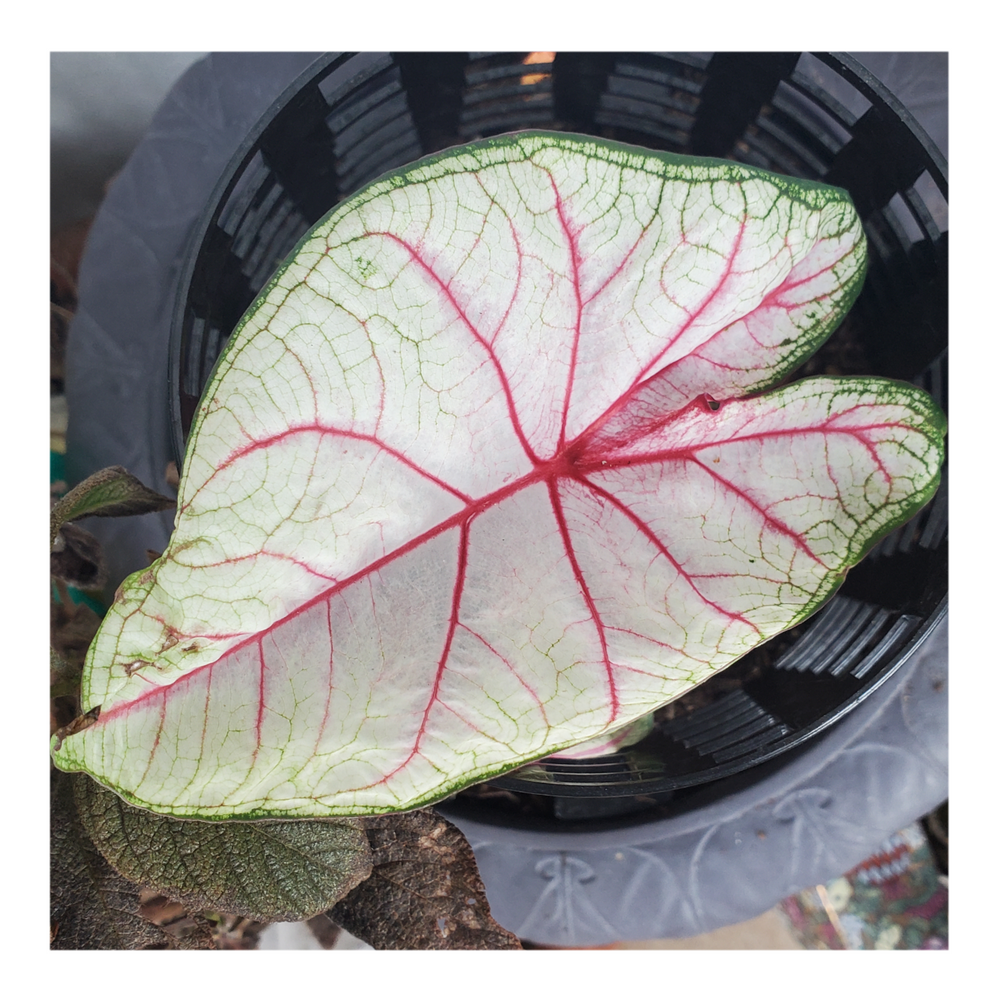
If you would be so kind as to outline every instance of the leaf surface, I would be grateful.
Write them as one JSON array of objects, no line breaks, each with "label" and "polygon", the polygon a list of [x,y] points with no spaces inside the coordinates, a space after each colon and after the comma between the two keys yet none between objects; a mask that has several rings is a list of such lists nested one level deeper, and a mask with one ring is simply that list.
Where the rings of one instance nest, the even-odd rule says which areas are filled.
[{"label": "leaf surface", "polygon": [[53,950],[86,950],[161,949],[188,945],[198,948],[212,947],[202,934],[193,942],[178,942],[141,915],[140,886],[122,876],[111,867],[88,837],[77,816],[72,787],[75,780],[55,771],[52,779],[50,810],[51,946]]},{"label": "leaf surface", "polygon": [[816,610],[876,539],[912,514],[937,488],[944,420],[927,395],[910,386],[878,379],[814,379],[760,395],[816,349],[848,310],[864,279],[865,245],[860,223],[845,192],[722,161],[695,160],[562,135],[523,133],[447,151],[378,180],[319,223],[251,309],[221,358],[192,431],[171,544],[153,568],[129,578],[90,650],[81,706],[102,706],[98,724],[65,740],[55,760],[66,769],[83,769],[148,809],[204,818],[382,813],[413,808],[513,767],[626,726]]},{"label": "leaf surface", "polygon": [[372,869],[371,852],[365,832],[354,819],[210,823],[176,819],[136,808],[81,774],[75,788],[76,806],[87,836],[121,875],[196,910],[222,911],[264,922],[301,920],[325,911],[368,877]]},{"label": "leaf surface", "polygon": [[63,525],[81,518],[93,516],[109,517],[130,516],[168,509],[175,506],[175,501],[151,490],[119,465],[100,470],[72,489],[53,506],[50,515],[50,547],[54,547],[58,533]]},{"label": "leaf surface", "polygon": [[333,907],[327,915],[337,924],[376,949],[411,950],[520,950],[520,940],[493,920],[472,849],[460,830],[432,810],[426,809],[363,820],[373,851],[373,874]]}]

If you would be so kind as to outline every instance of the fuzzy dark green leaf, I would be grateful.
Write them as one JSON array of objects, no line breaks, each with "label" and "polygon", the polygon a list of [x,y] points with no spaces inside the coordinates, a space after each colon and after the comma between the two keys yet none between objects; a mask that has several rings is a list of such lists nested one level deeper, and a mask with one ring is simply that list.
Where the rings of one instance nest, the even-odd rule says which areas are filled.
[{"label": "fuzzy dark green leaf", "polygon": [[368,840],[357,819],[262,822],[208,822],[172,819],[134,807],[82,774],[76,785],[76,802],[83,823],[92,840],[119,873],[194,909],[223,911],[262,921],[303,920],[327,909],[370,875],[372,861]]},{"label": "fuzzy dark green leaf", "polygon": [[116,872],[100,854],[81,827],[75,809],[72,786],[76,779],[55,771],[51,791],[51,901],[50,905],[51,947],[56,950],[128,950],[176,947],[177,943],[140,915],[139,887]]},{"label": "fuzzy dark green leaf", "polygon": [[54,544],[60,527],[65,523],[89,516],[124,516],[141,514],[172,508],[176,502],[148,488],[119,465],[98,471],[71,490],[53,506],[50,516],[50,549]]},{"label": "fuzzy dark green leaf", "polygon": [[467,950],[518,950],[521,946],[518,938],[493,920],[472,850],[463,833],[432,810],[426,809],[407,813],[373,817],[363,820],[373,852],[373,872],[368,878],[328,912],[332,920],[376,949]]}]

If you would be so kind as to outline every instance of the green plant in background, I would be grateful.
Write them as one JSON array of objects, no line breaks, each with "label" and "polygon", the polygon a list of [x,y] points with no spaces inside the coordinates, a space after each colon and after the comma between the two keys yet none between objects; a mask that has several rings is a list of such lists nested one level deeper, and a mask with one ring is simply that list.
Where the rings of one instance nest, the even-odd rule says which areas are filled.
[{"label": "green plant in background", "polygon": [[[126,580],[86,656],[76,726],[52,744],[57,767],[80,772],[74,802],[86,834],[119,874],[201,908],[238,909],[230,874],[212,868],[222,841],[233,858],[308,856],[310,864],[270,894],[268,913],[311,915],[337,906],[347,927],[392,831],[434,815],[413,811],[468,785],[573,746],[606,747],[652,712],[818,609],[872,544],[929,500],[938,484],[945,421],[926,393],[880,378],[820,378],[779,385],[836,328],[860,290],[866,262],[862,227],[845,192],[723,161],[698,160],[562,134],[518,133],[446,151],[384,176],[332,212],[303,240],[248,312],[217,365],[191,433],[171,544],[154,565]],[[194,866],[164,861],[176,829],[195,830]],[[490,926],[483,909],[454,927]],[[162,845],[137,857],[136,842]]]}]

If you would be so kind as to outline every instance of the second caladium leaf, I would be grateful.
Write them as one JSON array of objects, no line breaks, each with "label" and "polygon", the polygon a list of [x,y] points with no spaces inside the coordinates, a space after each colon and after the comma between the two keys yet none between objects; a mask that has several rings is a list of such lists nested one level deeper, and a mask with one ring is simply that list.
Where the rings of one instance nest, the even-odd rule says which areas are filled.
[{"label": "second caladium leaf", "polygon": [[810,380],[758,396],[816,348],[840,320],[859,290],[866,262],[862,228],[846,193],[726,162],[695,160],[563,135],[523,133],[451,150],[388,175],[333,211],[304,241],[244,319],[217,367],[191,435],[172,542],[157,564],[128,580],[91,648],[81,692],[83,711],[100,705],[98,722],[64,741],[55,759],[62,768],[86,770],[139,806],[208,819],[378,813],[425,805],[464,785],[625,726],[815,611],[875,540],[927,502],[938,482],[944,420],[927,395],[912,387],[879,379]]}]

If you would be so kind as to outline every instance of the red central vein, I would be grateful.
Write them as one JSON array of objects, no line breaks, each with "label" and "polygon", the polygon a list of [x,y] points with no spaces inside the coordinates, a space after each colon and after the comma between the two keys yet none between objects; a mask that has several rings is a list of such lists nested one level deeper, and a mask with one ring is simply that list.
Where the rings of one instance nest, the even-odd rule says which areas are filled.
[{"label": "red central vein", "polygon": [[[317,594],[268,626],[267,632],[272,633],[320,603],[326,601],[361,580],[369,579],[381,569],[445,532],[458,527],[464,540],[460,562],[461,578],[457,581],[454,602],[458,600],[464,580],[467,557],[467,543],[468,525],[476,516],[535,483],[546,481],[551,491],[554,481],[568,469],[564,459],[540,465],[535,470],[476,501],[430,528]],[[102,712],[99,724],[109,722],[119,715],[170,690],[191,682],[205,670],[213,667],[224,657],[231,657],[246,647],[257,644],[261,665],[260,694],[263,698],[263,653],[260,632],[248,635],[225,650],[219,659],[192,668],[165,687],[157,685],[127,702],[121,702]],[[556,513],[569,557],[597,621],[596,613],[569,541],[568,529],[559,507]],[[453,605],[453,620],[449,627],[447,643],[450,648],[457,622],[457,603]],[[257,716],[258,735],[263,715],[263,701]],[[618,705],[611,677],[613,702]],[[602,647],[606,649],[605,640],[601,634]]]},{"label": "red central vein", "polygon": [[[569,474],[612,503],[658,546],[659,542],[640,519],[618,500],[585,477],[586,473],[674,460],[693,462],[754,506],[767,523],[794,540],[808,556],[823,565],[799,536],[769,514],[742,492],[699,460],[695,451],[722,443],[807,433],[845,434],[857,440],[859,431],[895,427],[910,429],[905,423],[886,422],[844,429],[825,426],[815,428],[787,430],[778,429],[746,434],[719,442],[681,449],[665,449],[657,452],[605,460],[595,458],[573,464],[563,455],[547,463],[538,463],[532,472],[477,500],[468,499],[465,508],[329,587],[270,625],[267,630],[273,631],[317,604],[371,575],[446,531],[460,526],[465,533],[468,524],[474,517],[535,483],[547,481],[551,494],[557,478]],[[128,702],[122,702],[102,713],[101,722],[108,722],[128,709],[165,693],[166,688],[157,685]],[[556,507],[556,513],[571,562],[584,587],[560,507]],[[191,669],[172,683],[171,687],[189,681],[219,661],[214,661]],[[223,655],[230,656],[259,639],[258,635],[248,635],[228,649]],[[699,593],[691,580],[690,584],[709,605],[716,606]],[[673,562],[672,556],[664,549],[664,555]],[[843,414],[838,414],[835,419],[843,419]],[[720,607],[720,612],[731,614]]]},{"label": "red central vein", "polygon": [[[384,567],[445,532],[456,527],[462,528],[476,516],[530,485],[544,479],[550,474],[548,466],[542,465],[538,469],[476,501],[471,501],[466,508],[454,514],[317,594],[268,626],[267,631],[272,632],[320,603],[329,599],[360,580],[370,578]],[[128,702],[122,702],[101,713],[99,724],[109,721],[129,707],[136,706],[163,691],[163,687],[157,686]],[[259,634],[250,634],[227,649],[222,655],[230,657],[242,649],[259,641]],[[171,687],[182,684],[214,665],[214,661],[191,669],[171,683]]]},{"label": "red central vein", "polygon": [[572,283],[576,304],[576,312],[570,359],[569,363],[557,451],[561,451],[565,446],[566,430],[574,382],[575,381],[581,332],[583,306],[580,288],[580,258],[575,236],[568,222],[563,201],[553,178],[549,177],[554,196],[557,215],[567,243],[572,273]]},{"label": "red central vein", "polygon": [[635,526],[671,564],[679,574],[704,603],[729,619],[739,621],[751,628],[760,636],[760,629],[746,617],[721,606],[704,595],[697,586],[690,575],[648,525],[643,521],[629,508],[611,493],[589,480],[581,479],[591,490],[602,497],[609,503],[624,514]]},{"label": "red central vein", "polygon": [[492,346],[473,324],[447,284],[440,277],[420,256],[416,249],[396,234],[385,231],[368,233],[372,236],[380,236],[395,242],[409,254],[414,263],[429,276],[476,341],[484,349],[494,369],[508,406],[510,420],[516,436],[527,456],[534,464],[540,460],[528,441],[520,424],[508,379],[503,367]]},{"label": "red central vein", "polygon": [[[825,436],[846,436],[858,442],[871,454],[874,463],[888,477],[883,464],[872,444],[863,437],[861,432],[882,430],[888,428],[910,431],[920,430],[902,423],[886,422],[872,425],[841,428],[822,424],[811,427],[797,428],[776,428],[705,441],[681,447],[669,447],[643,453],[622,454],[606,459],[588,457],[577,463],[577,469],[581,473],[644,465],[667,461],[693,458],[697,453],[710,448],[726,446],[737,443],[787,437],[793,438],[819,434]],[[645,436],[649,436],[661,428],[657,428]]]},{"label": "red central vein", "polygon": [[551,504],[560,532],[565,550],[581,593],[590,612],[598,635],[607,678],[612,722],[617,718],[620,706],[613,670],[608,651],[604,625],[588,586],[575,552],[556,485],[556,477],[550,476],[547,481]]}]

